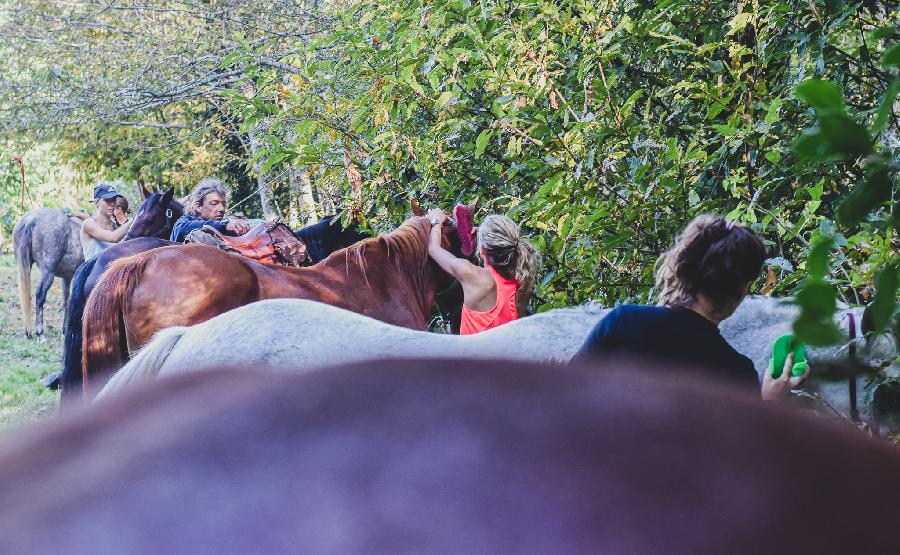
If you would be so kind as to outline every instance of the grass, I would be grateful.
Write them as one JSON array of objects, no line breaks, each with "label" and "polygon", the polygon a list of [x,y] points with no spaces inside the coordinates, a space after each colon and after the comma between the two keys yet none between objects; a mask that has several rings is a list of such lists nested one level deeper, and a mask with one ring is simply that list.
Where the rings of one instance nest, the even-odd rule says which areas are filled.
[{"label": "grass", "polygon": [[[59,400],[59,391],[50,391],[40,383],[41,379],[61,368],[62,346],[61,326],[63,314],[61,281],[57,279],[50,291],[45,308],[45,330],[46,342],[42,343],[25,337],[24,327],[17,289],[17,269],[12,254],[2,254],[0,258],[0,435],[6,435],[11,429],[55,415]],[[40,270],[32,267],[32,297],[36,289]]]}]

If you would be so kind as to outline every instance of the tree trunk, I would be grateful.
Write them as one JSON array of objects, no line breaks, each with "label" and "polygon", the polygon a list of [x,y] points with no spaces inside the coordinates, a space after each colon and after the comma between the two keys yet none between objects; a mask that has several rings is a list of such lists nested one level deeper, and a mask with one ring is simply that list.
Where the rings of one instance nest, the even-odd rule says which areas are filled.
[{"label": "tree trunk", "polygon": [[[258,158],[254,165],[254,172],[256,173],[260,199],[260,203],[263,213],[263,218],[269,220],[280,216],[274,205],[269,188],[270,186],[269,180],[270,176],[268,173],[263,174],[260,170],[263,160]],[[248,133],[250,140],[250,149],[252,154],[255,155],[261,146],[262,137],[266,131],[263,123],[259,122],[251,127]]]},{"label": "tree trunk", "polygon": [[316,203],[313,194],[313,188],[309,172],[307,168],[303,168],[298,171],[300,184],[300,209],[302,216],[304,225],[310,225],[319,221],[319,216]]},{"label": "tree trunk", "polygon": [[[317,223],[319,219],[316,201],[314,197],[311,179],[307,167],[293,166],[289,172],[289,194],[290,198],[289,217],[291,227],[295,229],[301,225],[305,226]],[[289,135],[289,140],[292,144],[296,144],[296,134],[292,132]]]},{"label": "tree trunk", "polygon": [[[331,215],[336,213],[336,208],[330,190],[320,186],[316,186],[315,193],[317,193],[318,201],[318,205],[321,209],[323,215]],[[321,183],[320,179],[319,183]]]}]

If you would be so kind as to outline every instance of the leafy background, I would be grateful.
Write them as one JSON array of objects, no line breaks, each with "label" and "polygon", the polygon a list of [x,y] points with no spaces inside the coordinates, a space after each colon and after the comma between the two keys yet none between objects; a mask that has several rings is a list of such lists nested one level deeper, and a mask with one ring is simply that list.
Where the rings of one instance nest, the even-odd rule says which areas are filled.
[{"label": "leafy background", "polygon": [[[258,17],[283,33],[258,34],[259,23],[216,35],[215,44],[198,43],[197,34],[157,25],[160,43],[189,60],[203,60],[221,85],[198,96],[181,95],[151,111],[163,129],[116,126],[107,112],[77,125],[52,123],[47,156],[71,169],[66,189],[103,177],[175,187],[183,195],[202,174],[225,175],[247,215],[280,214],[299,223],[340,206],[378,231],[397,225],[408,209],[408,196],[447,208],[477,198],[484,211],[507,213],[519,222],[541,252],[544,261],[533,306],[536,311],[598,299],[601,303],[653,302],[653,265],[681,228],[695,215],[714,211],[754,228],[766,239],[772,257],[754,291],[777,295],[795,294],[803,310],[795,328],[809,343],[831,343],[837,332],[830,320],[837,303],[873,304],[876,327],[896,326],[897,250],[896,174],[898,163],[898,10],[889,3],[830,0],[746,1],[614,1],[393,0],[303,3],[306,15],[279,20],[281,3],[233,13]],[[1,180],[5,214],[17,194],[15,168],[10,164]],[[126,27],[128,17],[109,11],[96,17]],[[229,2],[212,2],[209,9],[222,11]],[[304,190],[313,207],[300,209]]]}]

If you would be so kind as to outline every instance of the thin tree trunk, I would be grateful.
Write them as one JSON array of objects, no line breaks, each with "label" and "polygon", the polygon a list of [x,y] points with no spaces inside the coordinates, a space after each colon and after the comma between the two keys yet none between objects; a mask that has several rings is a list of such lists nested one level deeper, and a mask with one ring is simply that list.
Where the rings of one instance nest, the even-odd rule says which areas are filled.
[{"label": "thin tree trunk", "polygon": [[[291,227],[295,228],[301,225],[306,226],[319,222],[316,200],[313,195],[313,190],[308,168],[294,165],[289,172],[289,194],[290,198],[289,217]],[[291,132],[288,139],[291,144],[296,144],[296,133]]]},{"label": "thin tree trunk", "polygon": [[319,221],[319,216],[316,203],[313,194],[313,188],[308,168],[304,168],[299,171],[299,180],[301,185],[300,190],[300,209],[302,214],[304,225],[310,225]]},{"label": "thin tree trunk", "polygon": [[[335,214],[336,208],[330,190],[318,185],[315,188],[315,194],[318,198],[318,206],[320,206],[323,215],[330,215]],[[320,179],[317,183],[321,183]]]},{"label": "thin tree trunk", "polygon": [[[273,203],[269,189],[270,185],[269,180],[269,174],[259,171],[264,160],[258,159],[254,164],[254,171],[257,177],[260,199],[260,203],[263,213],[264,219],[269,220],[280,216]],[[265,131],[261,123],[252,126],[248,133],[250,140],[250,146],[251,152],[254,156],[261,146],[262,136]]]},{"label": "thin tree trunk", "polygon": [[300,206],[300,198],[301,194],[300,189],[299,168],[293,167],[289,172],[289,179],[288,220],[289,226],[293,229],[298,228],[301,224],[302,220]]}]

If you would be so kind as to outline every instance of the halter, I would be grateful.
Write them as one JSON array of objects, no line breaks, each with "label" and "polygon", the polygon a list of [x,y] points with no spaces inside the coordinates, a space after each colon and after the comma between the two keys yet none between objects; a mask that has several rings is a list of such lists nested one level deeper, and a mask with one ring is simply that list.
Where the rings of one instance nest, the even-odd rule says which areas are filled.
[{"label": "halter", "polygon": [[170,207],[165,210],[165,219],[163,227],[154,235],[154,237],[163,238],[168,238],[171,232],[171,230],[174,224],[173,221],[173,212]]}]

